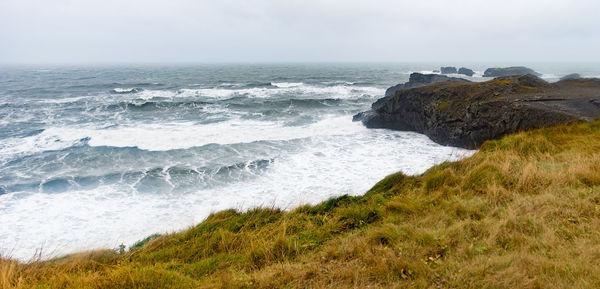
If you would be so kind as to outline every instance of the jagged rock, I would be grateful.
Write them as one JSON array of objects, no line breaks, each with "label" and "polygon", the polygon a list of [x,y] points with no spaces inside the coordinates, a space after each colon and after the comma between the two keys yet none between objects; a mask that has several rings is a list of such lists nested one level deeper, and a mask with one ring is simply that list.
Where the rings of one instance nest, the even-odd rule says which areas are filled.
[{"label": "jagged rock", "polygon": [[356,115],[353,120],[361,120],[367,127],[414,131],[426,134],[433,140],[441,144],[472,148],[478,148],[485,140],[495,139],[509,133],[547,126],[592,120],[600,116],[600,79],[570,79],[551,84],[533,75],[505,76],[484,82],[442,82],[414,88],[397,90],[393,95],[380,99],[373,104],[371,110]]},{"label": "jagged rock", "polygon": [[456,74],[457,72],[457,71],[456,67],[441,67],[440,69],[442,74]]},{"label": "jagged rock", "polygon": [[562,77],[559,79],[561,80],[576,79],[581,78],[581,75],[577,73],[571,73],[573,74],[569,74]]},{"label": "jagged rock", "polygon": [[470,76],[470,77],[474,75],[474,71],[470,69],[463,67],[461,67],[460,69],[459,67],[458,74],[462,74],[465,75]]},{"label": "jagged rock", "polygon": [[401,89],[417,87],[439,82],[450,81],[469,82],[469,80],[454,77],[450,77],[443,75],[434,74],[430,74],[412,73],[409,78],[409,81],[403,84],[399,84],[395,86],[388,88],[385,93],[385,96],[393,95],[396,91]]},{"label": "jagged rock", "polygon": [[532,74],[539,77],[539,76],[543,75],[529,68],[520,66],[516,66],[518,67],[495,68],[489,68],[485,70],[483,77],[497,77],[504,76],[517,75]]}]

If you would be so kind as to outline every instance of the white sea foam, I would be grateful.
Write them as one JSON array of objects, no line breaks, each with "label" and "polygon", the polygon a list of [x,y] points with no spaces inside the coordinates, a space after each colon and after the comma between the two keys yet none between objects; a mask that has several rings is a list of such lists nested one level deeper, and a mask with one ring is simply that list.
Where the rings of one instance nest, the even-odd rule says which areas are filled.
[{"label": "white sea foam", "polygon": [[141,124],[106,128],[107,129],[78,127],[64,127],[48,129],[39,134],[29,137],[8,139],[0,144],[0,156],[7,157],[17,155],[31,154],[51,150],[61,150],[80,143],[84,140],[91,146],[132,147],[153,151],[191,148],[211,144],[224,144],[247,143],[263,140],[287,140],[312,137],[323,135],[345,135],[354,133],[363,128],[359,123],[348,122],[349,116],[326,118],[319,122],[302,126],[286,126],[284,122],[268,121],[234,120],[209,124],[198,124],[190,122]]},{"label": "white sea foam", "polygon": [[131,93],[137,91],[137,89],[135,88],[115,88],[112,90],[116,93]]},{"label": "white sea foam", "polygon": [[403,74],[408,75],[412,74],[413,73],[430,74],[442,74],[438,71],[428,70],[412,71],[413,70],[409,71],[403,72]]},{"label": "white sea foam", "polygon": [[0,161],[4,161],[11,158],[25,155],[29,155],[45,151],[59,150],[67,148],[81,143],[85,137],[84,134],[80,134],[72,133],[72,129],[54,128],[50,128],[37,135],[21,138],[8,138],[0,142]]},{"label": "white sea foam", "polygon": [[302,82],[272,82],[271,85],[281,88],[284,88],[295,87],[299,86],[303,84]]},{"label": "white sea foam", "polygon": [[543,79],[559,79],[560,77],[558,75],[554,74],[542,74],[541,77]]},{"label": "white sea foam", "polygon": [[212,143],[222,144],[248,143],[263,140],[288,140],[333,134],[342,135],[353,133],[362,128],[356,123],[348,122],[348,117],[338,117],[326,119],[316,123],[304,126],[285,126],[282,122],[235,120],[203,125],[188,122],[184,123],[151,124],[138,126],[114,128],[101,130],[63,130],[72,138],[89,137],[89,146],[136,147],[147,150],[163,150],[182,149],[201,146]]},{"label": "white sea foam", "polygon": [[[423,70],[419,71],[412,71],[404,72],[403,74],[409,75],[416,72],[418,73],[425,74],[436,74],[441,75],[441,71],[426,70]],[[450,77],[456,77],[460,78],[469,77],[469,76],[462,74],[456,73],[453,73],[449,74],[443,74]],[[473,73],[474,72],[473,76],[470,77],[472,78],[479,78],[483,77],[483,71],[475,71],[474,69]]]},{"label": "white sea foam", "polygon": [[474,70],[474,75],[471,77],[478,78],[482,78],[484,73],[484,71],[478,71]]},{"label": "white sea foam", "polygon": [[77,97],[60,98],[52,99],[43,99],[38,102],[42,103],[50,103],[55,104],[70,103],[78,101],[86,98],[86,96],[81,96]]},{"label": "white sea foam", "polygon": [[362,97],[366,95],[373,97],[378,97],[383,95],[385,90],[380,88],[373,87],[351,86],[345,84],[333,86],[322,86],[308,85],[301,83],[274,83],[275,88],[261,87],[237,89],[222,88],[180,89],[176,91],[170,90],[144,90],[135,94],[136,97],[143,99],[150,99],[158,97],[169,98],[176,98],[181,97],[186,98],[195,97],[219,99],[225,99],[237,96],[242,96],[254,98],[267,98],[279,94],[294,94],[300,98],[304,95],[312,97],[333,98],[345,99]]},{"label": "white sea foam", "polygon": [[[264,173],[253,179],[230,183],[223,187],[199,190],[195,193],[180,195],[158,194],[137,194],[121,190],[114,186],[101,186],[91,190],[48,194],[19,192],[0,195],[3,228],[0,232],[0,252],[8,252],[15,258],[26,259],[32,256],[36,248],[43,247],[46,257],[87,249],[116,247],[121,243],[129,245],[153,233],[162,233],[182,229],[201,221],[211,212],[229,208],[245,209],[256,206],[275,206],[289,208],[306,203],[316,203],[340,194],[361,194],[383,177],[400,169],[409,174],[421,173],[432,165],[450,159],[457,159],[473,153],[465,150],[437,145],[424,136],[416,133],[368,129],[346,118],[344,123],[339,119],[335,118],[313,126],[309,126],[293,132],[313,136],[303,141],[302,149],[281,153]],[[106,142],[117,142],[116,134],[109,138],[99,138]],[[283,138],[292,136],[287,133],[276,138]],[[236,133],[249,128],[241,127]],[[137,135],[133,139],[146,137]]]}]

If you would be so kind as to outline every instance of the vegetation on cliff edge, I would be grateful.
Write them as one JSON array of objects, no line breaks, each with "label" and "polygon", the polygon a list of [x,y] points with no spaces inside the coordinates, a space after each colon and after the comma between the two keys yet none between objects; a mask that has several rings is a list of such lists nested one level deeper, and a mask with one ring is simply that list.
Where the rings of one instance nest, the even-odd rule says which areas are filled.
[{"label": "vegetation on cliff edge", "polygon": [[421,175],[412,177],[397,173],[386,177],[362,197],[341,196],[314,206],[303,206],[287,212],[274,208],[261,208],[242,213],[231,210],[216,213],[200,224],[182,232],[150,238],[125,253],[108,250],[81,253],[51,260],[22,263],[8,259],[0,259],[0,284],[2,288],[334,288],[412,287],[417,288],[600,288],[600,119],[594,122],[523,132],[485,143],[475,155],[460,161],[440,164]]}]

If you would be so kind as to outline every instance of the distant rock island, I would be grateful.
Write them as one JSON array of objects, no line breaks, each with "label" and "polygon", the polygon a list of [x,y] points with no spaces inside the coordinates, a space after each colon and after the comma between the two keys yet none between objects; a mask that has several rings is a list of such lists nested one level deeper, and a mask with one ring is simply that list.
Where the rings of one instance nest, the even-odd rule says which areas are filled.
[{"label": "distant rock island", "polygon": [[475,74],[473,70],[463,67],[462,67],[458,69],[458,74],[461,74],[469,76],[473,76]]},{"label": "distant rock island", "polygon": [[456,74],[457,72],[457,71],[456,67],[441,67],[440,70],[442,74]]},{"label": "distant rock island", "polygon": [[562,77],[559,79],[562,80],[575,79],[582,78],[580,74],[576,73],[571,73],[573,74],[569,74]]},{"label": "distant rock island", "polygon": [[495,139],[507,134],[519,131],[561,124],[583,121],[591,121],[600,116],[600,79],[568,79],[553,83],[549,83],[532,74],[499,77],[485,82],[469,82],[463,79],[452,79],[442,82],[437,81],[427,85],[414,87],[410,83],[423,83],[416,81],[422,79],[441,80],[434,76],[413,74],[410,81],[402,86],[393,86],[387,96],[375,102],[370,110],[353,116],[355,121],[361,120],[368,128],[385,128],[420,132],[426,134],[437,143],[468,148],[478,148],[485,140]]},{"label": "distant rock island", "polygon": [[484,73],[483,77],[498,77],[503,76],[518,75],[531,74],[539,77],[539,76],[543,75],[529,68],[521,66],[514,66],[516,67],[496,68],[489,68],[484,71]]},{"label": "distant rock island", "polygon": [[474,75],[474,71],[470,69],[463,67],[462,67],[457,70],[457,68],[455,67],[442,67],[440,68],[441,74],[461,74],[469,76],[473,76]]}]

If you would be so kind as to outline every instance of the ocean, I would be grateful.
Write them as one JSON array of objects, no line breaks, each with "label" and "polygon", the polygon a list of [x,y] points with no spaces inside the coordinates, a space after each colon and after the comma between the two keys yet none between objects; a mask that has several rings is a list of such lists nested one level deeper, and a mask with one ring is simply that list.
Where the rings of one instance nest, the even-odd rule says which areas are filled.
[{"label": "ocean", "polygon": [[[26,260],[37,254],[45,258],[82,250],[128,246],[151,234],[177,231],[199,223],[212,212],[232,208],[242,210],[258,206],[290,209],[303,204],[314,204],[342,194],[361,195],[386,175],[399,171],[409,174],[419,174],[436,164],[469,156],[475,151],[438,145],[419,133],[364,128],[360,122],[352,122],[352,115],[368,109],[373,102],[383,96],[386,87],[407,81],[411,72],[430,72],[441,65],[428,64],[206,64],[198,65],[34,66],[0,66],[0,255]],[[533,67],[551,81],[567,73],[578,72],[586,76],[600,76],[600,69],[543,65]],[[483,66],[471,66],[477,73],[471,80],[482,80]]]}]

